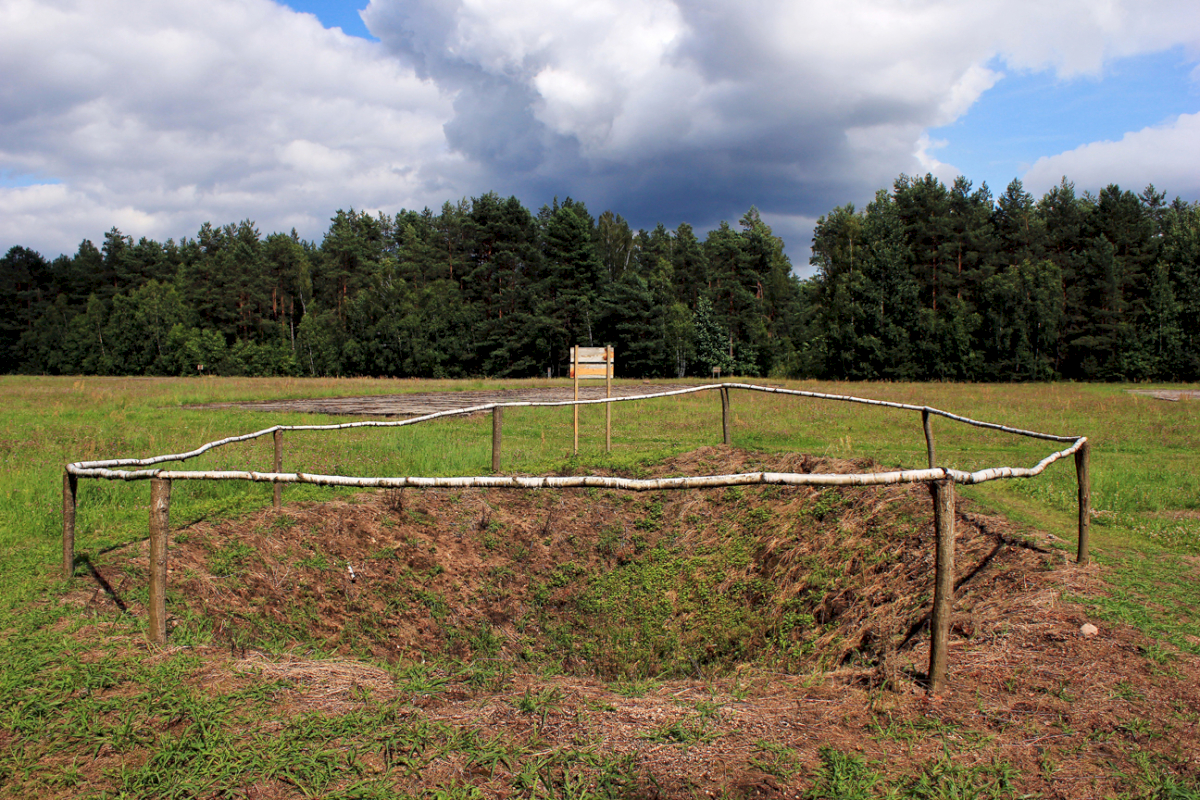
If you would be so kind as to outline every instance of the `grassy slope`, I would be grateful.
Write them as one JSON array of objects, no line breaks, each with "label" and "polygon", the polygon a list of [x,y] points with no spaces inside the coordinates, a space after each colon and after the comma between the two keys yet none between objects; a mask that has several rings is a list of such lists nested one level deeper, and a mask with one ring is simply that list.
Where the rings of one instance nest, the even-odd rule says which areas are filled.
[{"label": "grassy slope", "polygon": [[[184,409],[183,404],[236,400],[491,388],[497,384],[384,381],[61,379],[0,377],[3,422],[0,449],[0,623],[9,657],[0,687],[11,689],[49,671],[74,687],[106,686],[120,680],[168,684],[186,663],[144,664],[124,650],[91,665],[70,651],[75,639],[54,625],[59,536],[59,490],[63,463],[76,459],[178,452],[211,440],[284,422],[327,422],[328,418]],[[935,405],[962,415],[1050,432],[1086,434],[1093,440],[1094,547],[1113,587],[1109,595],[1079,598],[1100,617],[1130,623],[1182,649],[1200,652],[1200,583],[1195,578],[1194,556],[1200,553],[1200,474],[1194,458],[1200,438],[1196,403],[1170,403],[1129,395],[1123,387],[1081,385],[1007,386],[803,383],[795,387]],[[871,455],[887,465],[919,466],[925,455],[918,416],[845,405],[734,393],[734,438],[740,446],[772,450],[799,450],[832,456]],[[388,432],[288,435],[286,467],[353,474],[485,474],[489,463],[490,421],[478,417]],[[713,395],[622,405],[615,411],[614,454],[601,452],[603,411],[585,408],[582,454],[574,465],[632,466],[719,440],[719,404]],[[1067,461],[1037,480],[999,482],[965,491],[983,503],[1073,542],[1075,473]],[[85,482],[80,491],[79,550],[83,554],[145,537],[147,485]],[[536,473],[571,465],[569,411],[522,409],[505,414],[505,470]],[[960,468],[1031,464],[1047,452],[1046,445],[936,421],[939,460]],[[172,520],[178,525],[194,519],[239,513],[269,502],[269,486],[184,483],[173,493]],[[226,449],[195,463],[199,466],[266,467],[271,457],[266,440]],[[52,723],[27,709],[8,709],[4,727],[29,735]],[[197,703],[195,714],[217,713],[209,704],[235,704],[236,698],[199,698],[181,690],[169,703]],[[288,499],[333,497],[332,489],[288,488]],[[0,779],[20,768],[19,754],[4,759]],[[123,736],[119,718],[102,734],[110,740]],[[320,774],[304,785],[319,786]]]}]

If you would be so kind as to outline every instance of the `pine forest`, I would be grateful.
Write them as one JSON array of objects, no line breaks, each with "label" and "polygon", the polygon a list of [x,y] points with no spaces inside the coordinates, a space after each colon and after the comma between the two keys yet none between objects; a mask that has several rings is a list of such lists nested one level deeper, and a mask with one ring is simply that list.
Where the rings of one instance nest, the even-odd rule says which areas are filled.
[{"label": "pine forest", "polygon": [[618,377],[750,376],[844,379],[1003,381],[1195,381],[1200,379],[1200,204],[1167,199],[1151,185],[1139,194],[1110,185],[1098,194],[1078,193],[1067,179],[1037,200],[1014,180],[999,197],[961,177],[948,186],[930,175],[900,178],[863,208],[837,207],[818,220],[811,245],[812,278],[798,279],[780,241],[753,207],[735,224],[723,223],[700,239],[689,224],[635,231],[613,210],[594,217],[583,203],[569,198],[533,213],[516,198],[491,194],[393,216],[338,210],[319,244],[288,233],[264,234],[251,222],[201,227],[195,238],[162,242],[132,239],[113,227],[98,246],[85,238],[74,255],[50,259],[17,245],[0,260],[0,372],[46,374],[493,377],[562,376],[572,344],[616,346]]}]

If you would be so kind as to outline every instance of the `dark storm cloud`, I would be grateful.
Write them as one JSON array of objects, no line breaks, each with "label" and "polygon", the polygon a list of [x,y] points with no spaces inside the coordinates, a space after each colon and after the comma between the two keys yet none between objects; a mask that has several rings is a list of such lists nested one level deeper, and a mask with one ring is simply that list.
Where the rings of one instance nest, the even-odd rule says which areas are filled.
[{"label": "dark storm cloud", "polygon": [[[613,208],[641,227],[660,221],[736,219],[753,204],[770,215],[812,218],[893,179],[898,172],[920,169],[916,145],[923,128],[936,118],[947,91],[975,67],[914,69],[924,86],[908,85],[903,96],[856,71],[835,75],[846,59],[835,41],[797,54],[787,44],[812,40],[811,32],[772,38],[763,32],[785,22],[784,4],[763,4],[755,11],[707,4],[614,0],[577,12],[557,2],[524,3],[517,9],[447,0],[375,0],[363,15],[372,32],[398,57],[453,95],[455,117],[444,125],[448,144],[481,168],[487,184],[527,199],[569,195],[586,200],[594,209]],[[990,84],[986,74],[975,94]]]}]

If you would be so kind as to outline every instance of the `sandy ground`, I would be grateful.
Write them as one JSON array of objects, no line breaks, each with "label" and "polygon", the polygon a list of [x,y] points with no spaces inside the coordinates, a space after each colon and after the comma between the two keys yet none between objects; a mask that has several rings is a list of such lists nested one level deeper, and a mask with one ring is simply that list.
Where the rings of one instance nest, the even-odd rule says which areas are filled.
[{"label": "sandy ground", "polygon": [[1129,390],[1130,393],[1168,401],[1187,401],[1200,400],[1200,390],[1164,390],[1139,389],[1135,390]]},{"label": "sandy ground", "polygon": [[[563,401],[573,399],[573,390],[569,387],[534,388],[488,391],[436,392],[354,397],[210,404],[191,408],[235,408],[268,412],[292,412],[343,415],[390,416],[415,416],[494,403]],[[642,384],[613,385],[613,397],[634,397],[680,389],[679,385]],[[605,387],[601,382],[591,381],[580,387],[580,399],[596,399],[605,397]]]}]

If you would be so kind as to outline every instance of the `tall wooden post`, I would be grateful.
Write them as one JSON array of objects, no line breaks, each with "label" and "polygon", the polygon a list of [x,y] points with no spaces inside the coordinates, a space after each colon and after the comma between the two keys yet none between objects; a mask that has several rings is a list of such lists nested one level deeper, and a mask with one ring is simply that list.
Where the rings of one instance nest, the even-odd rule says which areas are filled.
[{"label": "tall wooden post", "polygon": [[63,471],[63,496],[62,500],[63,526],[62,542],[63,556],[62,570],[64,579],[70,579],[74,573],[74,547],[76,516],[77,492],[77,477],[69,472]]},{"label": "tall wooden post", "polygon": [[166,643],[166,619],[165,598],[167,578],[167,550],[169,534],[169,513],[171,480],[156,477],[151,479],[151,499],[149,516],[150,550],[149,598],[148,607],[149,615],[148,638],[150,642],[161,645]]},{"label": "tall wooden post", "polygon": [[721,386],[720,392],[722,407],[722,420],[723,442],[726,446],[731,444],[730,417],[730,404],[729,391],[727,387]]},{"label": "tall wooden post", "polygon": [[491,469],[493,473],[498,473],[501,468],[501,456],[502,436],[503,414],[503,407],[497,406],[493,408],[492,423],[492,448]]},{"label": "tall wooden post", "polygon": [[931,631],[931,644],[929,666],[929,693],[936,695],[945,688],[947,668],[950,621],[954,597],[954,547],[955,543],[954,520],[954,483],[951,478],[933,482],[936,538],[935,571],[935,583],[930,625]]},{"label": "tall wooden post", "polygon": [[[572,370],[573,378],[574,400],[578,402],[579,396],[579,347],[572,347]],[[574,435],[573,444],[573,452],[576,456],[578,452],[579,428],[579,423],[578,421],[579,415],[577,402],[573,407],[573,431]]]},{"label": "tall wooden post", "polygon": [[934,441],[931,423],[931,414],[928,408],[922,409],[922,422],[927,446],[928,466],[931,470],[936,467],[936,457]]},{"label": "tall wooden post", "polygon": [[[931,693],[936,693],[935,680],[939,686],[945,675],[945,648],[947,641],[946,635],[941,635],[944,620],[948,620],[948,616],[939,602],[939,594],[943,589],[942,577],[943,551],[942,547],[945,510],[942,504],[941,490],[942,482],[929,483],[930,494],[933,505],[935,532],[935,589],[934,606],[931,612],[931,645],[929,675]],[[929,408],[922,409],[922,424],[926,442],[928,466],[931,470],[937,467],[936,453]],[[950,552],[951,564],[953,557],[953,547],[951,544]],[[951,583],[953,579],[953,567],[950,571]],[[953,527],[952,509],[950,515]]]},{"label": "tall wooden post", "polygon": [[[273,470],[276,474],[282,472],[283,446],[283,430],[276,430],[273,435],[274,441],[274,451]],[[273,507],[277,510],[281,509],[282,495],[282,484],[275,482],[273,489]]]},{"label": "tall wooden post", "polygon": [[1089,547],[1090,507],[1090,493],[1089,460],[1090,442],[1085,440],[1081,447],[1074,453],[1077,472],[1078,492],[1078,538],[1077,563],[1084,564],[1090,560]]},{"label": "tall wooden post", "polygon": [[[606,398],[611,398],[611,388],[613,373],[614,347],[606,345],[605,354],[606,382]],[[611,453],[611,415],[612,403],[605,403],[606,423],[606,453]]]}]

